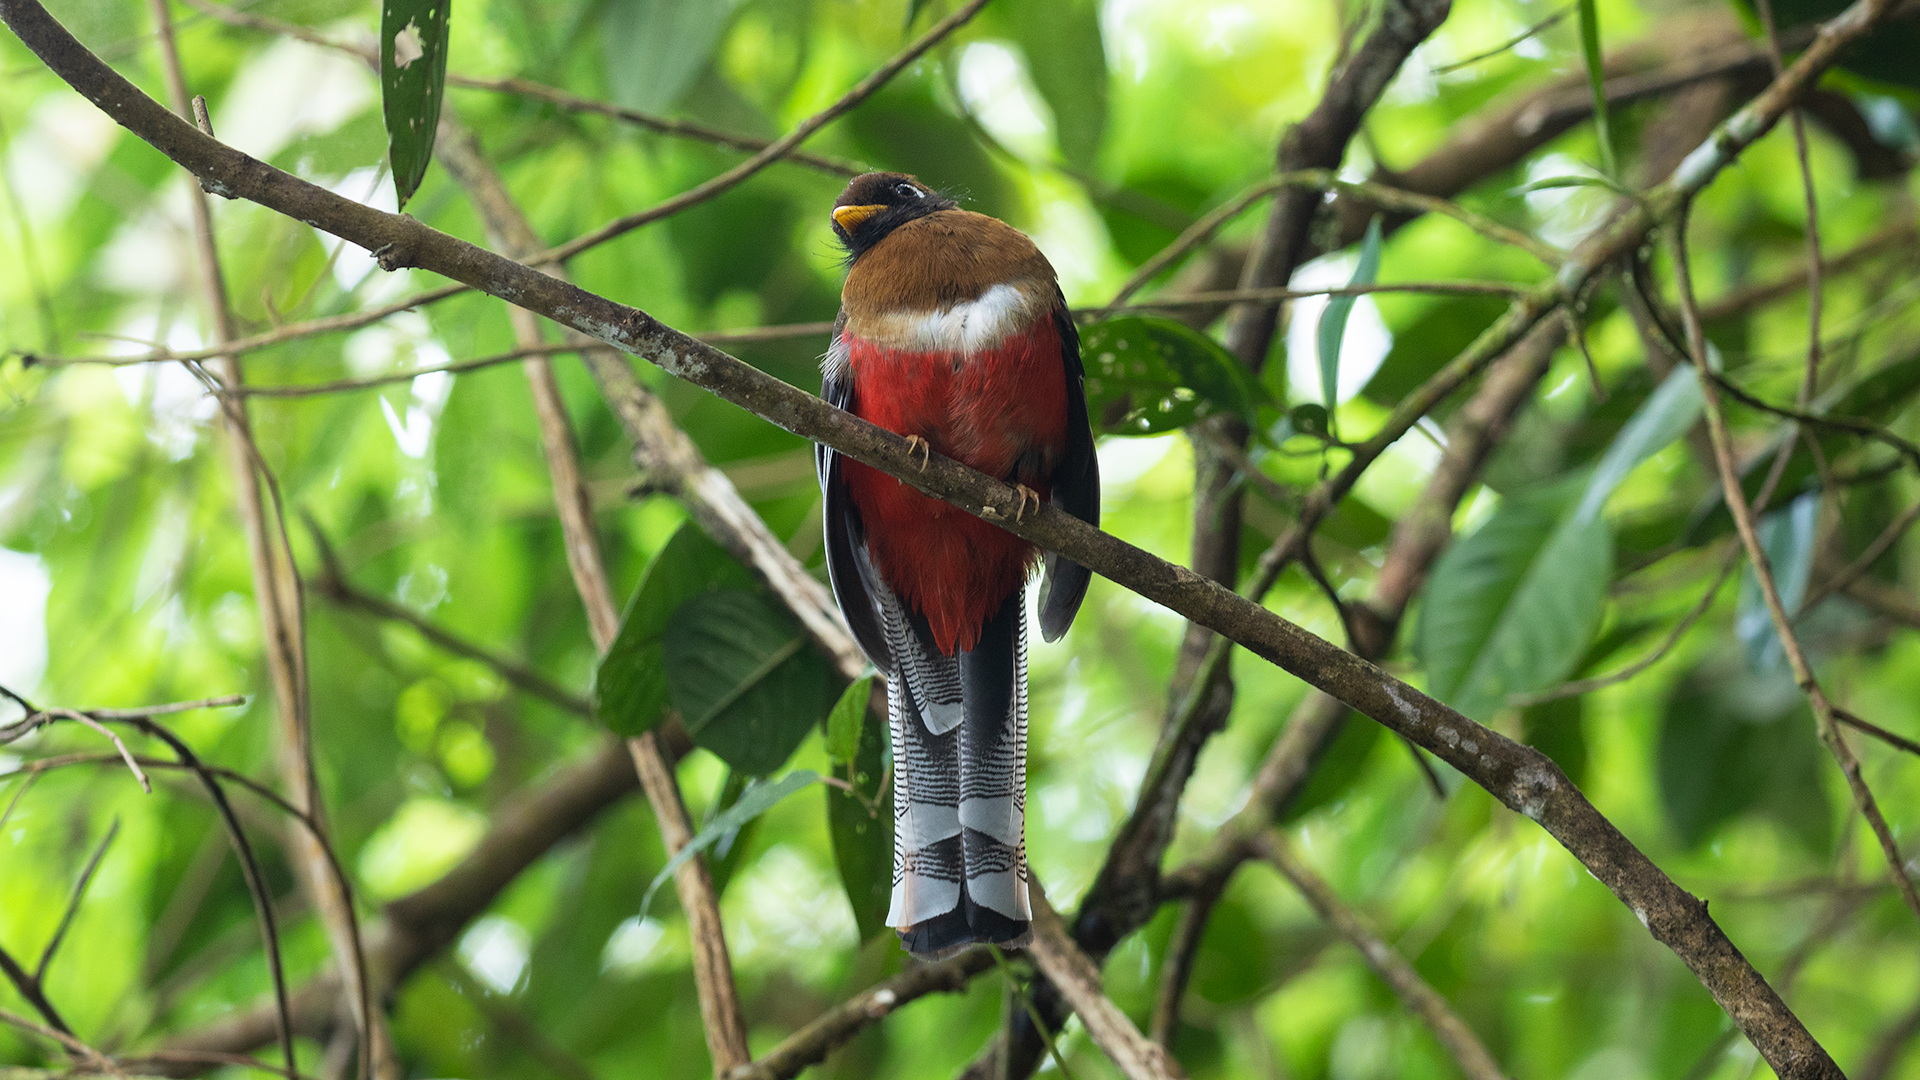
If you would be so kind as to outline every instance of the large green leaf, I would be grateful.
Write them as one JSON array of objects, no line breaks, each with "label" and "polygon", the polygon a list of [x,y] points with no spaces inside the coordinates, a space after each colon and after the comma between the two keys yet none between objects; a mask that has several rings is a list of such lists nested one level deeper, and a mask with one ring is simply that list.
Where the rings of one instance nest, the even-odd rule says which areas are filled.
[{"label": "large green leaf", "polygon": [[605,7],[602,24],[608,86],[616,103],[647,112],[662,112],[676,105],[709,62],[736,5],[734,0],[614,0]]},{"label": "large green leaf", "polygon": [[663,718],[670,699],[662,642],[671,616],[688,600],[716,589],[753,589],[757,583],[750,573],[692,523],[682,526],[654,559],[630,601],[615,640],[597,666],[594,699],[596,716],[616,733],[629,737],[650,729]]},{"label": "large green leaf", "polygon": [[1831,846],[1832,812],[1821,785],[1822,751],[1803,695],[1783,670],[1755,673],[1737,659],[1721,657],[1687,673],[1664,704],[1657,753],[1659,789],[1668,817],[1682,840],[1692,847],[1707,841],[1720,825],[1748,811],[1761,810],[1817,852]]},{"label": "large green leaf", "polygon": [[1146,435],[1175,430],[1214,414],[1231,414],[1253,421],[1257,407],[1270,399],[1265,390],[1232,355],[1209,337],[1175,321],[1163,318],[1128,316],[1094,324],[1081,330],[1081,348],[1090,416],[1100,417],[1109,403],[1123,399],[1129,404],[1123,418],[1108,429],[1111,434]]},{"label": "large green leaf", "polygon": [[1574,498],[1567,483],[1515,496],[1478,531],[1441,556],[1426,592],[1418,639],[1434,693],[1469,715],[1485,719],[1513,695],[1544,690],[1568,676],[1579,663],[1600,620],[1613,564],[1612,537],[1600,514],[1613,490],[1639,465],[1691,428],[1701,409],[1701,391],[1691,369],[1679,369],[1657,388],[1623,425]]},{"label": "large green leaf", "polygon": [[853,739],[852,751],[844,758],[836,757],[836,773],[858,791],[858,795],[832,786],[827,795],[828,821],[836,864],[863,942],[885,929],[892,885],[893,819],[890,786],[881,790],[886,776],[887,733],[883,725],[864,722],[874,681],[870,676],[853,683],[836,706],[829,724],[829,744],[835,741],[835,732]]},{"label": "large green leaf", "polygon": [[449,35],[450,0],[383,0],[381,26],[381,76],[383,113],[387,131],[390,163],[399,205],[404,206],[420,184],[431,158],[444,91]]},{"label": "large green leaf", "polygon": [[1612,565],[1611,536],[1603,519],[1570,513],[1574,503],[1563,487],[1511,498],[1481,528],[1448,551],[1437,564],[1425,594],[1418,637],[1432,693],[1477,719],[1489,719],[1512,695],[1538,691],[1561,681],[1580,659],[1601,616]]},{"label": "large green leaf", "polygon": [[670,619],[662,644],[669,695],[693,741],[736,768],[757,776],[778,769],[814,726],[821,722],[833,699],[834,674],[795,619],[773,599],[759,590],[722,589],[700,594],[680,605]]},{"label": "large green leaf", "polygon": [[1662,382],[1623,426],[1598,462],[1575,513],[1590,518],[1598,515],[1610,495],[1634,468],[1678,438],[1694,425],[1702,410],[1703,398],[1696,373],[1688,366],[1676,370]]}]

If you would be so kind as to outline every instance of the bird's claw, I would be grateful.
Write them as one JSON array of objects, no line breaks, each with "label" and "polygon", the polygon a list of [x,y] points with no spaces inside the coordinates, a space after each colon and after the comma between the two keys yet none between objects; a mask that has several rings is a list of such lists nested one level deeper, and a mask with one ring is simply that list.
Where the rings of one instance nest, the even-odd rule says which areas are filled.
[{"label": "bird's claw", "polygon": [[931,456],[931,444],[925,439],[916,435],[905,435],[908,444],[910,459],[913,453],[921,454],[920,460],[919,471],[924,473],[929,465]]},{"label": "bird's claw", "polygon": [[1029,512],[1029,507],[1037,511],[1043,501],[1037,493],[1023,484],[1016,484],[1015,489],[1019,500],[1014,513],[1014,521],[1019,522],[1023,521],[1025,513]]}]

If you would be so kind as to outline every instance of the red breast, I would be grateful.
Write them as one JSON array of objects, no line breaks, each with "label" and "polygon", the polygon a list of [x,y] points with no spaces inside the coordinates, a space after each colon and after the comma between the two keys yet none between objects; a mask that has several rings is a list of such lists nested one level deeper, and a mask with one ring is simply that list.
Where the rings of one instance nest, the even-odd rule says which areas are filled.
[{"label": "red breast", "polygon": [[[846,322],[830,364],[841,364],[853,386],[855,414],[896,433],[924,438],[935,451],[990,475],[1026,485],[1045,499],[1053,466],[1065,448],[1068,409],[1063,347],[1056,321],[1057,289],[1052,268],[1027,236],[993,218],[951,208],[920,217],[894,229],[853,264],[843,294]],[[870,556],[884,581],[911,607],[923,612],[943,653],[972,648],[981,626],[1011,592],[1023,587],[1038,550],[1002,529],[856,462],[846,463],[848,493],[865,526]]]}]

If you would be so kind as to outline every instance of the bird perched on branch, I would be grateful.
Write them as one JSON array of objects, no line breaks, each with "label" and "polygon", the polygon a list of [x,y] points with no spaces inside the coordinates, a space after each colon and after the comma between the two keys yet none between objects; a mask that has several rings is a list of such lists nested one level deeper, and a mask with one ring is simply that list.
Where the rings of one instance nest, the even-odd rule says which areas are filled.
[{"label": "bird perched on branch", "polygon": [[[1026,637],[1024,591],[1040,549],[995,525],[822,446],[816,460],[824,497],[827,562],[835,595],[859,643],[886,677],[894,763],[895,859],[889,923],[916,957],[939,958],[979,941],[1017,948],[1031,940],[1024,827],[1026,764]],[[968,211],[908,174],[870,173],[854,178],[834,205],[831,223],[850,263],[834,337],[823,364],[823,396],[833,404],[909,439],[926,461],[935,452],[1020,487],[1022,514],[1046,501],[1092,524],[1099,523],[1099,481],[1076,332],[1051,265],[1025,234],[993,218]],[[1048,553],[1038,621],[1047,641],[1063,635],[1085,595],[1088,570]]]}]

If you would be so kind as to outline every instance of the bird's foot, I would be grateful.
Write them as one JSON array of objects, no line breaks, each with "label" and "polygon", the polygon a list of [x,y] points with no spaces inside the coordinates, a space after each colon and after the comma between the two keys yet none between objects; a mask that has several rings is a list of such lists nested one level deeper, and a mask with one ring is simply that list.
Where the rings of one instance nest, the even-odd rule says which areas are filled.
[{"label": "bird's foot", "polygon": [[925,439],[916,435],[904,436],[909,446],[909,455],[916,453],[921,454],[919,471],[924,473],[930,463],[931,452],[931,444]]},{"label": "bird's foot", "polygon": [[1043,501],[1037,493],[1023,484],[1016,484],[1015,489],[1019,499],[1014,514],[1014,520],[1018,522],[1023,521],[1025,514],[1031,509],[1037,511]]}]

